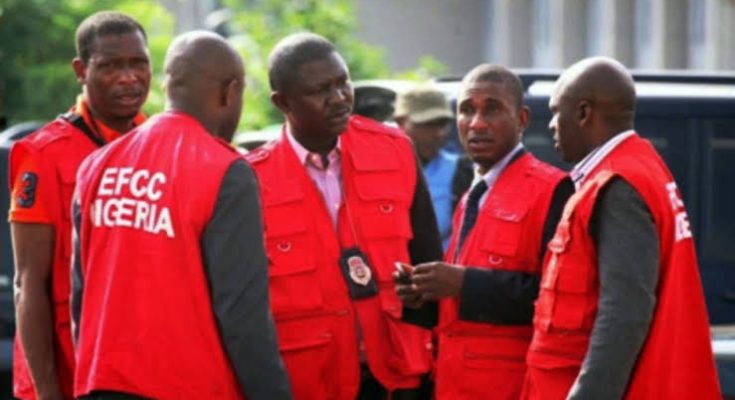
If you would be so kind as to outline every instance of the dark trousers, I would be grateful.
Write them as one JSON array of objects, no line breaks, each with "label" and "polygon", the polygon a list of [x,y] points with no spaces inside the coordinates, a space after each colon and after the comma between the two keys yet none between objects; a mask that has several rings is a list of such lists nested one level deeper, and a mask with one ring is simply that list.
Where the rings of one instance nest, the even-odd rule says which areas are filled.
[{"label": "dark trousers", "polygon": [[148,398],[122,392],[108,391],[94,391],[86,395],[79,397],[79,400],[147,400]]},{"label": "dark trousers", "polygon": [[[367,367],[363,367],[361,373],[361,383],[358,395],[356,400],[430,400],[432,397],[432,386],[428,375],[422,378],[420,387],[408,389],[397,389],[390,393],[374,377]],[[146,400],[147,398],[131,394],[111,391],[95,391],[87,395],[79,397],[79,400]]]},{"label": "dark trousers", "polygon": [[422,377],[421,384],[418,388],[402,389],[398,389],[389,393],[372,374],[367,366],[363,365],[361,369],[361,379],[360,388],[358,393],[357,400],[428,400],[432,399],[432,392],[433,388],[428,375]]}]

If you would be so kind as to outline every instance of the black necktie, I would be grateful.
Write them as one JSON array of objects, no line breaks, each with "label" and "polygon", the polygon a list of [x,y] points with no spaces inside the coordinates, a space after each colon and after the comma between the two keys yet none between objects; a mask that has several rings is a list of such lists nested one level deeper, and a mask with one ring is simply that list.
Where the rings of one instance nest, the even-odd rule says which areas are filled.
[{"label": "black necktie", "polygon": [[479,210],[479,203],[481,198],[488,188],[487,184],[484,180],[480,180],[470,191],[467,199],[458,242],[455,252],[455,257],[459,254],[464,240],[469,232],[476,222]]}]

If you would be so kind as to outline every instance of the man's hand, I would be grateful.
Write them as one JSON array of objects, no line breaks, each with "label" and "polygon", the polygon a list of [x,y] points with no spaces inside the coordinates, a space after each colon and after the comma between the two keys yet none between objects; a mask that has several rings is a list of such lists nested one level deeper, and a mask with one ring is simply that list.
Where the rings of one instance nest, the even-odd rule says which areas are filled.
[{"label": "man's hand", "polygon": [[416,291],[413,287],[410,275],[398,271],[394,271],[393,276],[393,281],[394,279],[396,293],[401,300],[404,306],[408,308],[417,309],[423,305],[423,301],[421,299],[421,294]]},{"label": "man's hand", "polygon": [[412,290],[419,295],[421,302],[432,301],[437,301],[442,298],[447,297],[459,296],[461,290],[464,277],[465,269],[456,265],[452,265],[442,262],[429,262],[415,266],[412,275]]}]

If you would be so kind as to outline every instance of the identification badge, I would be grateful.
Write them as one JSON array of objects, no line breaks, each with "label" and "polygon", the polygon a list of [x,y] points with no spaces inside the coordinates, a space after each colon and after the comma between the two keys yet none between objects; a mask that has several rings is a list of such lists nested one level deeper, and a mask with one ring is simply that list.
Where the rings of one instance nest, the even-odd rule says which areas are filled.
[{"label": "identification badge", "polygon": [[377,294],[377,287],[373,278],[372,270],[367,261],[366,255],[357,248],[355,247],[343,250],[340,259],[340,265],[347,284],[349,289],[350,295],[353,299],[359,299],[373,296]]}]

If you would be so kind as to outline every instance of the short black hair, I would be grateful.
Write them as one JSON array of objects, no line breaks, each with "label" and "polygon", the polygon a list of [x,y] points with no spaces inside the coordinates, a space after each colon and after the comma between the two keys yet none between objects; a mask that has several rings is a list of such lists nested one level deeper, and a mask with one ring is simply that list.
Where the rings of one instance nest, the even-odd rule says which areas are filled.
[{"label": "short black hair", "polygon": [[280,40],[275,46],[271,52],[268,59],[268,65],[269,83],[272,91],[278,91],[283,89],[285,85],[289,84],[298,69],[303,65],[309,62],[325,59],[337,50],[331,42],[322,36],[309,32],[300,32],[288,36]]},{"label": "short black hair", "polygon": [[104,36],[125,34],[140,31],[147,44],[147,37],[144,28],[133,18],[122,13],[110,11],[102,11],[91,15],[81,22],[76,32],[76,44],[77,56],[86,64],[89,60],[94,49],[96,38]]},{"label": "short black hair", "polygon": [[517,109],[521,109],[523,102],[524,87],[522,81],[514,72],[507,68],[499,65],[485,63],[477,66],[467,73],[463,80],[463,85],[473,82],[494,82],[502,84],[506,87],[515,98],[515,104]]}]

